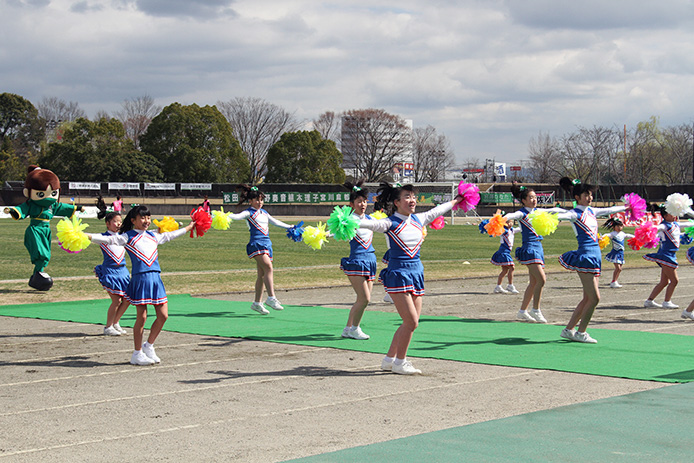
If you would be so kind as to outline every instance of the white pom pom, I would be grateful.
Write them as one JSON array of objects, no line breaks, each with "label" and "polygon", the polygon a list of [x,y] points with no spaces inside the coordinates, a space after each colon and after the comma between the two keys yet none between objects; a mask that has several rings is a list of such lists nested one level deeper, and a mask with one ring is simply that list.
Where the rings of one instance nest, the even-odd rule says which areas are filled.
[{"label": "white pom pom", "polygon": [[668,213],[674,216],[678,217],[686,214],[686,213],[692,206],[693,202],[687,194],[673,193],[667,197],[666,202],[665,208]]}]

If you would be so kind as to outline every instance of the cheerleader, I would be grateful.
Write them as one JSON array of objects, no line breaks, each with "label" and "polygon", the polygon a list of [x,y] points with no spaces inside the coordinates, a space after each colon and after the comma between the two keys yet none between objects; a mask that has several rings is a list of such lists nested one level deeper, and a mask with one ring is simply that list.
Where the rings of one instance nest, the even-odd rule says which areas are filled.
[{"label": "cheerleader", "polygon": [[[692,300],[686,309],[683,310],[681,314],[681,318],[694,320],[694,300]],[[687,254],[687,260],[694,266],[694,245],[688,249]],[[687,235],[681,235],[684,236],[689,236]]]},{"label": "cheerleader", "polygon": [[[101,243],[100,247],[104,257],[103,264],[95,266],[94,271],[100,282],[111,298],[111,303],[107,312],[107,321],[103,333],[110,336],[118,336],[127,333],[119,324],[119,320],[130,305],[126,295],[126,291],[130,281],[130,274],[125,264],[125,248],[121,245]],[[106,212],[104,204],[98,213],[98,218],[104,218],[107,229],[102,235],[109,236],[118,234],[122,224],[122,216],[116,212]]]},{"label": "cheerleader", "polygon": [[[373,245],[373,231],[366,229],[360,228],[350,243],[350,257],[342,258],[340,267],[348,278],[357,296],[356,300],[349,312],[347,324],[342,333],[342,337],[365,341],[371,337],[360,329],[360,323],[364,312],[370,300],[376,274],[377,262]],[[350,190],[349,206],[354,210],[353,214],[361,220],[376,220],[365,214],[368,203],[368,190],[362,187],[363,180],[354,184],[345,182],[345,186]]]},{"label": "cheerleader", "polygon": [[620,288],[623,286],[617,282],[625,262],[624,249],[625,251],[625,241],[629,238],[634,238],[634,235],[623,232],[624,224],[619,218],[614,217],[607,220],[603,226],[603,228],[611,231],[606,235],[610,238],[612,245],[612,250],[605,255],[605,261],[613,263],[614,267],[612,280],[609,286],[611,288]]},{"label": "cheerleader", "polygon": [[436,218],[451,210],[454,205],[462,200],[461,195],[452,201],[440,205],[424,213],[415,214],[416,202],[416,191],[412,185],[407,185],[394,187],[386,183],[382,183],[379,189],[380,196],[392,214],[387,218],[379,220],[360,220],[360,227],[387,234],[391,241],[388,266],[381,275],[385,289],[391,296],[403,322],[394,334],[390,347],[381,365],[382,369],[393,373],[410,375],[422,373],[407,360],[407,351],[414,332],[418,325],[422,307],[422,297],[424,293],[423,269],[419,256],[420,247],[423,241],[423,228]]},{"label": "cheerleader", "polygon": [[[529,276],[529,282],[524,294],[520,309],[517,314],[517,318],[524,321],[548,323],[540,309],[540,302],[544,286],[546,282],[546,276],[544,270],[544,252],[541,242],[543,238],[535,231],[527,216],[537,208],[537,195],[533,189],[514,183],[511,188],[512,195],[522,206],[518,211],[504,215],[507,220],[518,220],[520,224],[522,241],[521,247],[516,248],[515,255],[519,262],[528,268]],[[547,212],[566,212],[560,208],[550,208]],[[529,311],[527,309],[532,299],[533,309]]]},{"label": "cheerleader", "polygon": [[[675,309],[680,307],[671,301],[675,289],[679,281],[677,273],[678,264],[676,254],[680,246],[680,226],[675,215],[669,213],[666,209],[666,205],[660,205],[650,204],[650,211],[654,213],[659,212],[662,218],[661,224],[657,227],[660,244],[659,248],[657,252],[643,255],[644,259],[657,263],[661,268],[661,273],[660,280],[656,285],[644,303],[644,307],[649,308],[666,308]],[[664,302],[661,304],[655,302],[654,300],[664,288],[665,290]]]},{"label": "cheerleader", "polygon": [[[507,220],[507,224],[505,230],[500,239],[500,247],[493,255],[491,259],[491,263],[502,268],[497,280],[497,285],[494,289],[494,293],[501,294],[518,294],[519,292],[513,284],[513,276],[515,265],[511,256],[511,250],[513,247],[515,233],[522,232],[520,227],[513,228],[514,220]],[[508,280],[508,284],[505,289],[502,285],[505,276]]]},{"label": "cheerleader", "polygon": [[[384,235],[385,239],[386,246],[386,250],[381,260],[381,262],[387,266],[388,265],[390,249],[390,241],[388,235]],[[383,212],[384,209],[387,208],[387,205],[382,203],[381,199],[377,196],[374,203],[374,211],[378,211]],[[385,292],[383,299],[383,302],[393,304],[393,300],[388,292]]]},{"label": "cheerleader", "polygon": [[[608,215],[624,211],[626,206],[618,206],[607,208],[590,208],[596,186],[582,183],[578,180],[572,180],[564,176],[560,181],[560,186],[574,198],[577,205],[573,210],[558,214],[558,219],[571,221],[578,243],[578,249],[564,253],[559,258],[559,262],[564,268],[577,272],[581,281],[583,292],[583,297],[575,309],[567,325],[561,332],[560,336],[571,341],[587,343],[598,343],[586,331],[595,309],[600,299],[598,283],[601,270],[602,256],[598,240],[598,225],[596,217]],[[578,323],[578,330],[574,329]]]},{"label": "cheerleader", "polygon": [[251,309],[261,314],[265,315],[269,313],[262,302],[263,288],[267,291],[268,296],[264,304],[275,310],[283,310],[283,307],[275,295],[273,273],[273,254],[272,243],[269,237],[269,224],[285,229],[290,229],[292,226],[274,218],[262,208],[264,204],[265,195],[257,187],[243,184],[239,187],[240,197],[239,205],[245,202],[249,203],[250,207],[240,213],[228,215],[232,220],[246,220],[250,233],[250,240],[247,246],[247,255],[256,261],[257,271],[257,276],[255,284],[255,299],[251,305]]},{"label": "cheerleader", "polygon": [[[126,291],[126,297],[131,304],[136,306],[137,316],[133,329],[134,349],[130,363],[137,365],[149,365],[160,362],[160,358],[156,355],[154,344],[168,317],[168,298],[160,275],[161,270],[158,260],[158,246],[183,235],[192,229],[196,222],[192,222],[185,228],[161,234],[147,230],[151,223],[151,213],[145,205],[139,205],[131,208],[121,226],[119,235],[86,234],[94,243],[123,246],[130,257],[132,268],[132,276]],[[156,319],[151,327],[147,342],[142,343],[145,323],[147,318],[147,305],[153,305],[156,313]]]}]

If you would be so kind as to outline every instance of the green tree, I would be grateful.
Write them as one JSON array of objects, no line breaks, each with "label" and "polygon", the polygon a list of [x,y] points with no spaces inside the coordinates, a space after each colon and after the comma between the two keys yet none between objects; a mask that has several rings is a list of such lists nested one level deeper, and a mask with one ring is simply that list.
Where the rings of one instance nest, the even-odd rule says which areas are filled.
[{"label": "green tree", "polygon": [[306,131],[288,132],[283,134],[278,142],[269,149],[268,156],[268,170],[265,178],[266,182],[282,183],[291,182],[314,183],[344,183],[346,174],[340,165],[342,161],[342,154],[337,150],[334,141],[323,139],[318,131]]},{"label": "green tree", "polygon": [[231,126],[221,113],[213,106],[200,107],[195,104],[184,106],[178,103],[173,103],[163,109],[161,113],[153,118],[145,133],[140,139],[140,146],[142,150],[158,159],[161,164],[166,180],[170,182],[199,182],[234,183],[246,180],[250,173],[249,163],[233,133]]},{"label": "green tree", "polygon": [[103,118],[96,121],[91,121],[85,118],[80,118],[66,125],[60,141],[50,143],[45,156],[40,159],[41,166],[50,169],[62,178],[83,181],[135,181],[154,182],[163,180],[163,174],[157,159],[137,151],[132,141],[126,135],[122,123],[116,119]]},{"label": "green tree", "polygon": [[38,111],[31,102],[18,95],[10,93],[1,93],[0,98],[0,181],[9,180],[19,180],[24,178],[26,174],[26,167],[35,161],[38,155],[45,132],[44,125],[38,116]]}]

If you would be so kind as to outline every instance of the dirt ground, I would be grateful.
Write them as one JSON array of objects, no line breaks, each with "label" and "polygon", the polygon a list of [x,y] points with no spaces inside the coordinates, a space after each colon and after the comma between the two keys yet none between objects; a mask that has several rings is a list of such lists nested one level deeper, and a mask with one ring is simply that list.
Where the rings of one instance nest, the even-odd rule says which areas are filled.
[{"label": "dirt ground", "polygon": [[[159,337],[156,348],[165,361],[155,367],[137,367],[127,364],[132,348],[132,336],[101,337],[102,326],[0,317],[0,462],[129,461],[149,459],[168,462],[217,461],[274,462],[607,397],[668,386],[658,383],[549,371],[483,365],[428,359],[413,359],[424,375],[405,377],[383,372],[378,369],[383,355],[165,332]],[[678,309],[645,309],[641,305],[660,274],[656,267],[625,270],[621,278],[624,289],[608,289],[609,273],[602,275],[602,298],[591,327],[648,331],[694,335],[694,322],[682,320]],[[426,282],[424,314],[513,321],[522,296],[490,294],[496,282],[488,277]],[[581,295],[577,275],[563,271],[549,275],[542,306],[546,318],[557,327],[557,336]],[[284,304],[314,304],[345,309],[345,319],[355,294],[346,287],[280,291],[277,295]],[[694,270],[684,265],[680,270],[680,282],[673,301],[684,307],[694,298]],[[377,285],[370,310],[394,311],[394,306],[382,302],[383,288]],[[206,295],[208,298],[251,301],[251,294]],[[527,272],[519,267],[515,285],[522,290],[527,283]]]}]

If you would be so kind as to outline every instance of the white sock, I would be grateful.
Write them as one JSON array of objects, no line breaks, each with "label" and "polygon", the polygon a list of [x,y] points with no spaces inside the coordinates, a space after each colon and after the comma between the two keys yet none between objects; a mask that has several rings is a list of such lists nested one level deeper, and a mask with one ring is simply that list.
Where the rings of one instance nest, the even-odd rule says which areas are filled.
[{"label": "white sock", "polygon": [[154,345],[149,343],[150,342],[145,342],[143,345],[143,347],[151,347]]},{"label": "white sock", "polygon": [[386,355],[384,359],[387,363],[393,363],[395,359],[394,357],[390,357]]},{"label": "white sock", "polygon": [[401,365],[405,363],[406,359],[407,358],[403,359],[395,358],[393,362],[394,365]]},{"label": "white sock", "polygon": [[138,354],[142,353],[142,352],[141,348],[140,350],[134,350],[134,354]]}]

